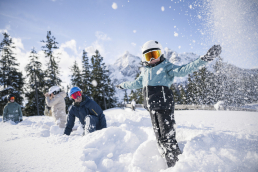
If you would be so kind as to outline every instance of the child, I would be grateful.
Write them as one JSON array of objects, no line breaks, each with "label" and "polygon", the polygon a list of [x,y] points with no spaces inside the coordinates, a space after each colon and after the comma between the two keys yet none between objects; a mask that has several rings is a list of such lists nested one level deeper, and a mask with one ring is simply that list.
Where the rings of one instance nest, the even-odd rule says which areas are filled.
[{"label": "child", "polygon": [[74,102],[72,106],[70,106],[68,115],[66,127],[64,133],[66,135],[70,135],[71,132],[74,125],[75,119],[75,117],[79,118],[80,121],[83,126],[84,129],[86,134],[89,133],[93,132],[97,130],[100,130],[107,127],[106,123],[106,119],[100,106],[94,101],[89,98],[89,97],[82,95],[82,90],[78,87],[74,87],[69,90],[69,97],[73,99]]},{"label": "child", "polygon": [[52,86],[49,90],[49,92],[45,94],[46,99],[46,105],[49,107],[51,107],[52,115],[54,117],[55,121],[59,127],[60,128],[65,128],[66,118],[66,110],[65,101],[64,99],[66,95],[67,94],[63,91],[61,89],[59,86]]},{"label": "child", "polygon": [[153,127],[156,137],[158,145],[158,149],[161,154],[166,160],[168,167],[173,167],[178,159],[178,155],[181,154],[178,144],[176,140],[176,135],[174,127],[175,123],[174,116],[174,104],[172,90],[169,89],[175,77],[183,77],[196,70],[201,66],[207,64],[207,62],[212,60],[221,54],[221,49],[220,45],[215,45],[209,50],[207,54],[186,65],[181,66],[177,66],[167,61],[161,51],[162,47],[159,42],[151,40],[145,43],[142,48],[142,62],[145,67],[141,74],[135,81],[131,82],[124,82],[117,86],[118,88],[123,89],[136,89],[143,88],[144,102],[144,108],[150,112],[151,119]]},{"label": "child", "polygon": [[8,102],[6,106],[4,107],[3,114],[3,122],[5,122],[9,120],[10,120],[16,123],[21,122],[22,120],[23,115],[21,110],[21,106],[17,103],[15,101],[15,96],[11,94],[7,96]]}]

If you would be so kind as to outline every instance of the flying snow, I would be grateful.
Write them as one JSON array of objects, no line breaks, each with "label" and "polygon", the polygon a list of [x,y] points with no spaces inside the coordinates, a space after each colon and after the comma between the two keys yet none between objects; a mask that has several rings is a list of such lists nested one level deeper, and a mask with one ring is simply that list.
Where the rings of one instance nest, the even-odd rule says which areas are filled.
[{"label": "flying snow", "polygon": [[178,33],[174,32],[174,36],[177,37],[178,37]]},{"label": "flying snow", "polygon": [[163,5],[161,8],[162,11],[165,11],[165,7]]},{"label": "flying snow", "polygon": [[96,80],[93,80],[92,83],[92,84],[95,88],[98,84]]},{"label": "flying snow", "polygon": [[113,9],[117,9],[118,6],[117,5],[115,2],[113,2],[112,7]]}]

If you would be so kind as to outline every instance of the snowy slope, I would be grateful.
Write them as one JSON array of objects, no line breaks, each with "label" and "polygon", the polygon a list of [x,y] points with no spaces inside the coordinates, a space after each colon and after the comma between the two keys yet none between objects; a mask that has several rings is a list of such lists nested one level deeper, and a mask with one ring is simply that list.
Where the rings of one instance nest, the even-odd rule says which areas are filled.
[{"label": "snowy slope", "polygon": [[64,171],[68,172],[77,171],[122,172],[133,171],[144,172],[158,172],[185,171],[189,172],[196,171],[248,171],[253,172],[258,171],[258,128],[257,124],[258,118],[258,112],[212,111],[175,111],[175,117],[177,124],[177,139],[183,154],[179,156],[179,161],[174,168],[166,169],[166,165],[164,161],[160,156],[157,149],[155,138],[148,112],[142,108],[136,109],[136,113],[127,108],[126,110],[115,108],[104,111],[107,119],[108,128],[87,135],[83,137],[79,135],[79,129],[70,136],[58,135],[58,131],[51,118],[46,116],[40,117],[24,117],[24,121],[16,125],[10,122],[2,123],[2,116],[0,119],[0,172],[27,171],[53,171],[58,172]]}]

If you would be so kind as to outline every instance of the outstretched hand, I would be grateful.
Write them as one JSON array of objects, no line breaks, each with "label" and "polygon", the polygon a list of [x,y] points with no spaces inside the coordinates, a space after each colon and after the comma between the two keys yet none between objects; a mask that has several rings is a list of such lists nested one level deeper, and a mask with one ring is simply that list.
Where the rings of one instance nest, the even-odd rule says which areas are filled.
[{"label": "outstretched hand", "polygon": [[117,85],[115,86],[119,89],[125,89],[119,85]]},{"label": "outstretched hand", "polygon": [[220,55],[222,51],[222,49],[220,45],[213,45],[203,57],[202,55],[201,59],[204,61],[212,61],[212,60]]}]

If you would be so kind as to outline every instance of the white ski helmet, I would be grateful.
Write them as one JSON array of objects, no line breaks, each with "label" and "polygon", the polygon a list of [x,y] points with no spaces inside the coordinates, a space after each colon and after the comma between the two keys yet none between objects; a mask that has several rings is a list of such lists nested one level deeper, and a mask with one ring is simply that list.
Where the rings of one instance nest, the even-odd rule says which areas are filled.
[{"label": "white ski helmet", "polygon": [[55,95],[59,93],[60,91],[61,93],[61,88],[58,86],[52,86],[49,90],[49,94],[53,94],[52,93]]},{"label": "white ski helmet", "polygon": [[161,50],[162,52],[162,47],[160,43],[158,41],[150,40],[151,41],[147,41],[142,47],[142,62],[145,62],[146,60],[143,55],[147,53],[148,52],[156,50]]}]

